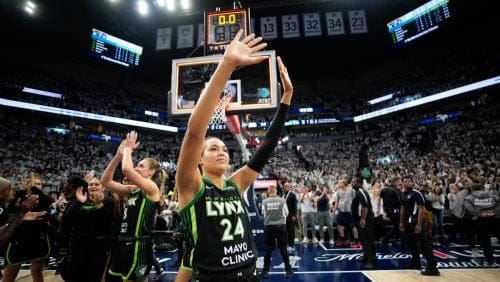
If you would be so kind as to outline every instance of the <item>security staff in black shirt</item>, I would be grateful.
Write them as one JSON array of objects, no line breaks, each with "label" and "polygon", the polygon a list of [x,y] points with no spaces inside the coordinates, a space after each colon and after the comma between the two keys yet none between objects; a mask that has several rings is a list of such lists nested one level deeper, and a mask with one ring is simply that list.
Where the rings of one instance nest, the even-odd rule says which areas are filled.
[{"label": "security staff in black shirt", "polygon": [[286,219],[287,240],[288,250],[293,251],[295,248],[294,244],[295,236],[295,227],[297,223],[297,197],[293,191],[291,191],[291,185],[288,181],[283,184],[284,192],[284,196],[289,213]]},{"label": "security staff in black shirt", "polygon": [[363,250],[363,257],[358,260],[364,264],[364,269],[374,269],[376,260],[375,251],[375,241],[373,232],[374,224],[374,216],[371,203],[370,196],[366,190],[361,186],[361,182],[358,177],[354,177],[351,181],[352,188],[354,189],[355,195],[351,205],[351,212],[357,228],[358,229]]},{"label": "security staff in black shirt", "polygon": [[383,209],[385,214],[391,223],[391,229],[386,234],[382,240],[384,251],[387,251],[389,239],[393,237],[397,240],[400,239],[399,225],[400,219],[401,195],[400,187],[401,185],[401,178],[397,176],[391,179],[390,184],[381,190],[380,196],[383,201]]},{"label": "security staff in black shirt", "polygon": [[425,222],[424,218],[425,214],[425,209],[424,205],[425,201],[424,197],[420,191],[414,189],[414,182],[412,176],[405,176],[402,178],[403,184],[403,189],[400,224],[399,229],[406,234],[412,257],[409,267],[413,269],[421,269],[420,258],[420,254],[421,252],[427,262],[427,268],[421,272],[422,275],[435,276],[441,275],[437,268],[437,262],[432,251],[431,246],[428,241],[423,230],[425,230]]}]

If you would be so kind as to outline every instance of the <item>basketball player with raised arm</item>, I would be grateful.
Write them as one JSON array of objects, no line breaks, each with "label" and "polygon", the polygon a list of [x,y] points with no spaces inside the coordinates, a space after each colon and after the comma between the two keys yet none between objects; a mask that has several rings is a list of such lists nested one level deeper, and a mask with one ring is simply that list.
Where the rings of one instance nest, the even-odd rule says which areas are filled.
[{"label": "basketball player with raised arm", "polygon": [[262,38],[257,38],[252,34],[242,39],[243,30],[240,30],[226,50],[221,61],[200,97],[190,117],[181,148],[177,166],[176,183],[178,190],[181,225],[186,241],[186,248],[181,266],[176,281],[187,281],[191,278],[195,281],[258,281],[256,274],[256,261],[258,255],[251,231],[248,215],[242,199],[242,195],[262,170],[278,142],[291,102],[293,87],[286,68],[279,57],[278,64],[284,90],[282,99],[273,122],[267,132],[263,143],[246,165],[235,172],[228,178],[224,177],[229,167],[229,156],[227,146],[218,138],[205,138],[209,121],[215,109],[226,82],[237,67],[260,63],[267,57],[252,56],[267,45],[261,42]]}]

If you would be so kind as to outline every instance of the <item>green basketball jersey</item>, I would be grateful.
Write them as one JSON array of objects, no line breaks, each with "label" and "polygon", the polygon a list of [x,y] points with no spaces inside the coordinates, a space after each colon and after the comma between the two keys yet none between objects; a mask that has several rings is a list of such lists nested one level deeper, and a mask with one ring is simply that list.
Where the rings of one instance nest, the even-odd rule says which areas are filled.
[{"label": "green basketball jersey", "polygon": [[158,205],[157,203],[149,199],[141,189],[135,189],[129,196],[126,202],[121,225],[120,236],[121,239],[128,238],[128,239],[135,238],[140,238],[151,234],[155,226],[155,218]]},{"label": "green basketball jersey", "polygon": [[246,208],[241,198],[238,186],[227,178],[222,189],[217,188],[209,179],[203,177],[203,186],[192,201],[179,212],[181,219],[181,227],[186,239],[186,248],[183,260],[183,267],[199,273],[214,273],[227,272],[247,266],[255,262],[258,254],[256,249]]}]

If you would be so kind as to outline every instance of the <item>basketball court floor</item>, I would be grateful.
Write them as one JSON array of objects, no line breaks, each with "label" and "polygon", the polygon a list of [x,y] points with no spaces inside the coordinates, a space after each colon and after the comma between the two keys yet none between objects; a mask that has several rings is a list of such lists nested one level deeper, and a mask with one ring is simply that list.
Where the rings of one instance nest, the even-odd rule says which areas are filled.
[{"label": "basketball court floor", "polygon": [[[385,253],[377,245],[377,269],[366,271],[356,259],[361,256],[362,250],[358,248],[334,248],[327,244],[295,244],[295,251],[290,253],[292,265],[295,275],[289,279],[285,278],[284,267],[278,249],[274,249],[269,278],[261,279],[261,281],[288,281],[292,282],[303,281],[347,281],[351,282],[372,281],[396,282],[427,281],[436,281],[471,282],[476,281],[481,282],[500,281],[500,245],[497,241],[494,245],[495,265],[484,264],[481,250],[478,257],[474,257],[465,245],[452,244],[447,247],[435,247],[434,254],[437,258],[441,276],[437,277],[429,277],[423,276],[416,270],[405,269],[410,260],[410,254],[401,252],[399,244],[391,245],[389,252]],[[158,279],[154,280],[153,273],[148,281],[173,281],[177,272],[177,267],[170,266],[177,257],[176,250],[167,252],[155,252],[156,256],[167,272]],[[52,257],[45,275],[45,281],[52,282],[58,282],[62,281],[59,275],[54,275],[55,261]],[[23,269],[15,281],[32,281],[29,272],[29,265],[23,265]],[[261,272],[263,265],[263,251],[259,251],[259,257],[257,263],[257,270]],[[426,261],[422,259],[422,263],[424,266]]]},{"label": "basketball court floor", "polygon": [[[294,252],[289,253],[293,269],[295,273],[293,277],[289,279],[285,278],[284,266],[280,255],[277,249],[274,250],[272,260],[269,278],[263,278],[262,281],[363,281],[446,281],[500,281],[500,247],[498,243],[494,244],[495,265],[488,265],[482,262],[484,258],[480,250],[480,257],[474,257],[465,245],[452,244],[447,247],[435,247],[434,254],[438,261],[438,267],[442,273],[440,277],[424,277],[416,270],[405,269],[410,260],[410,254],[400,252],[399,244],[391,245],[389,252],[384,253],[379,245],[377,248],[377,260],[376,270],[365,271],[356,259],[362,255],[362,250],[358,248],[335,248],[327,244],[304,244],[296,243]],[[176,251],[155,253],[160,262],[167,272],[159,281],[173,281],[176,273],[176,268],[169,266],[176,258]],[[262,271],[264,251],[259,251],[259,257],[257,263],[257,271]],[[422,264],[425,265],[425,261],[422,257]]]}]

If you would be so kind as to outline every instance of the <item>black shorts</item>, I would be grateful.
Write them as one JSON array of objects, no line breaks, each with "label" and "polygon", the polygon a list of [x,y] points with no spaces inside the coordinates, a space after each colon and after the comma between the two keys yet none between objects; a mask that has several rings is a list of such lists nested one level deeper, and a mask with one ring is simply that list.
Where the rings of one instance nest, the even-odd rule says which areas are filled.
[{"label": "black shorts", "polygon": [[4,261],[5,266],[10,265],[17,265],[33,261],[46,259],[50,253],[50,242],[49,238],[47,234],[40,234],[39,236],[26,238],[20,237],[13,237],[8,244],[5,249],[5,263]]},{"label": "black shorts", "polygon": [[151,239],[138,239],[140,240],[124,241],[120,241],[113,256],[109,270],[109,274],[120,277],[125,280],[135,280],[142,279],[148,276],[152,266],[151,257],[152,247],[153,247]]},{"label": "black shorts", "polygon": [[250,265],[230,272],[210,273],[193,273],[192,281],[201,282],[210,282],[228,281],[251,282],[256,282],[260,281],[257,275],[256,270],[256,264],[255,262]]},{"label": "black shorts", "polygon": [[354,227],[354,222],[352,216],[353,215],[349,212],[340,212],[337,216],[336,224],[339,225],[343,226],[348,230]]}]

